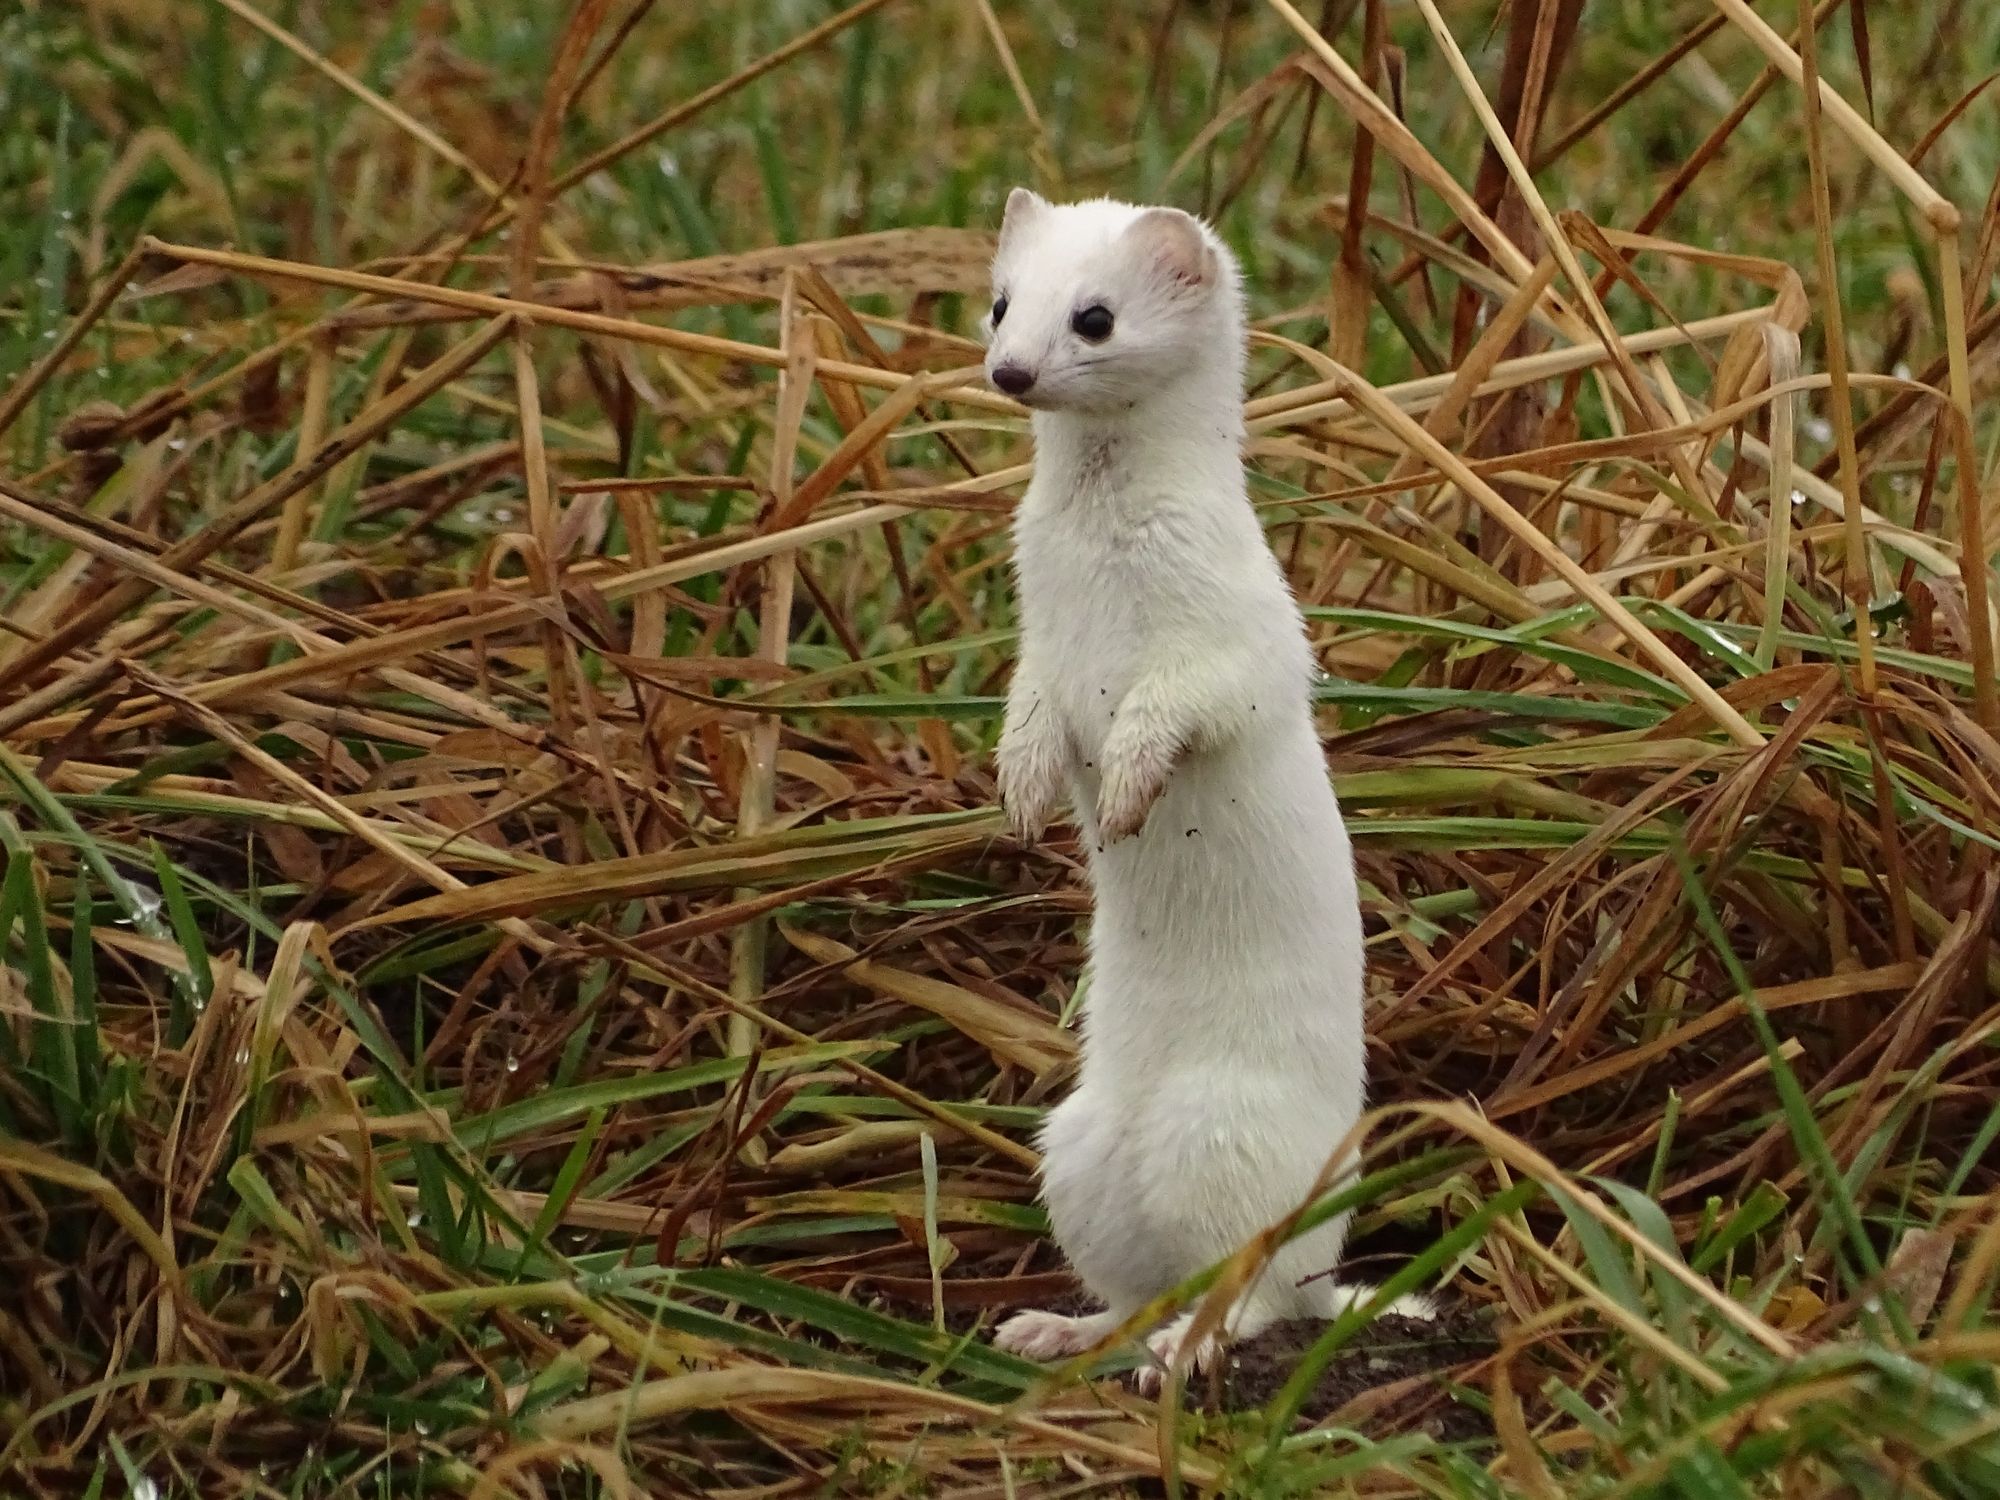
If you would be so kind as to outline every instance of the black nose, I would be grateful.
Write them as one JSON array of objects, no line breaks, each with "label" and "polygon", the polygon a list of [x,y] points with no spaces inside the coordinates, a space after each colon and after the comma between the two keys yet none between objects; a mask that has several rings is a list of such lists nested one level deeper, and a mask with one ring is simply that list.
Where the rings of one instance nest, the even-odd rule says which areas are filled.
[{"label": "black nose", "polygon": [[1010,363],[998,366],[993,371],[991,377],[993,384],[1004,393],[1018,397],[1032,388],[1036,380],[1035,373],[1022,366]]}]

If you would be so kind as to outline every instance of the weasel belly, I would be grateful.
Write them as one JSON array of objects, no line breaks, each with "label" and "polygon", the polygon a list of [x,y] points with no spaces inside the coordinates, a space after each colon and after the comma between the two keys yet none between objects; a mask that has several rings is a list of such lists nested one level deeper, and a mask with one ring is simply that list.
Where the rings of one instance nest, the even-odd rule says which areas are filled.
[{"label": "weasel belly", "polygon": [[1088,1006],[1089,1059],[1138,1057],[1142,1073],[1155,1065],[1163,1048],[1321,1079],[1328,1091],[1360,1093],[1362,951],[1350,845],[1311,728],[1302,715],[1182,762],[1139,836],[1090,854],[1096,911],[1092,926],[1092,983]]}]

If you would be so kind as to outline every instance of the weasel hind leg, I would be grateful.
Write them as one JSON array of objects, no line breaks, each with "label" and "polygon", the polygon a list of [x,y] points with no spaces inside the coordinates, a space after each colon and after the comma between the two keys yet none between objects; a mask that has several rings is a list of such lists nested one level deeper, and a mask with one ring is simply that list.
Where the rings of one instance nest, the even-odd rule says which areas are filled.
[{"label": "weasel hind leg", "polygon": [[1170,1282],[1154,1286],[1146,1281],[1147,1240],[1124,1154],[1128,1147],[1101,1096],[1085,1084],[1050,1112],[1043,1130],[1042,1194],[1056,1243],[1087,1290],[1106,1305],[1101,1312],[1074,1317],[1044,1310],[1022,1311],[1002,1322],[992,1338],[997,1349],[1037,1361],[1059,1361],[1084,1353],[1108,1337],[1138,1305]]},{"label": "weasel hind leg", "polygon": [[1152,1220],[1136,1179],[1135,1141],[1109,1100],[1087,1081],[1048,1115],[1041,1137],[1043,1154],[1041,1192],[1055,1242],[1086,1290],[1121,1319],[1184,1277],[1162,1261],[1160,1227]]}]

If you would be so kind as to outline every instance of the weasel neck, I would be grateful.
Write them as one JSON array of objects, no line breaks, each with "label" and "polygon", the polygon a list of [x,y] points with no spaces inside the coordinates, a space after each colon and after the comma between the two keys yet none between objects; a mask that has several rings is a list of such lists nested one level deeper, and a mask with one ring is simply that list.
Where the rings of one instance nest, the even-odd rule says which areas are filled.
[{"label": "weasel neck", "polygon": [[1102,488],[1123,489],[1151,476],[1181,487],[1240,492],[1245,426],[1242,410],[1242,374],[1238,363],[1207,370],[1192,370],[1137,403],[1110,409],[1037,411],[1032,416],[1037,472],[1066,494]]}]

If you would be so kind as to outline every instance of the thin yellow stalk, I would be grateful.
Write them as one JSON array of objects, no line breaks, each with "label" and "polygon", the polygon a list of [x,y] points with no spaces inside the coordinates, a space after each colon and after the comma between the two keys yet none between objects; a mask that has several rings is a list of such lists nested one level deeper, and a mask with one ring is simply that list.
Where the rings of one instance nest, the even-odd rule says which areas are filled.
[{"label": "thin yellow stalk", "polygon": [[[177,571],[132,542],[147,540],[140,534],[126,542],[66,519],[33,494],[0,477],[0,512],[160,587],[225,614],[241,618],[297,645],[307,656],[291,663],[296,668],[318,655],[340,650],[342,643],[287,616],[271,611],[203,582],[194,571]],[[386,665],[381,669],[386,682],[455,714],[529,743],[539,743],[538,731],[517,722],[483,698],[451,688],[432,675]],[[88,683],[74,677],[0,710],[0,732],[25,724],[116,674],[116,641],[99,643],[100,662],[87,669]],[[200,565],[238,587],[253,588],[262,581],[210,563]],[[306,607],[312,602],[274,589],[266,594],[291,607]],[[329,611],[346,628],[363,629],[362,624]],[[187,691],[199,701],[211,682]],[[413,650],[398,655],[421,655]]]},{"label": "thin yellow stalk", "polygon": [[[563,560],[559,554],[556,508],[549,473],[540,393],[529,328],[516,322],[511,350],[521,444],[522,471],[528,500],[529,528],[538,565],[530,570],[542,582],[547,609],[561,613]],[[563,631],[555,620],[544,616],[541,631],[551,713],[559,734],[567,740],[573,728],[574,711]]]},{"label": "thin yellow stalk", "polygon": [[1312,71],[1386,150],[1442,198],[1453,213],[1494,257],[1495,265],[1516,285],[1532,275],[1533,265],[1517,245],[1485,214],[1462,184],[1439,164],[1393,110],[1392,111],[1289,0],[1266,1],[1298,35],[1311,53]]},{"label": "thin yellow stalk", "polygon": [[1038,171],[1046,178],[1055,177],[1055,161],[1045,125],[1011,46],[989,0],[975,0],[976,6],[1016,98],[1034,133],[1035,138],[1030,154]]},{"label": "thin yellow stalk", "polygon": [[[783,515],[791,499],[800,428],[811,391],[816,350],[811,331],[798,309],[797,275],[788,273],[780,299],[780,333],[787,360],[779,376],[768,483],[775,513]],[[758,717],[748,733],[737,817],[738,836],[749,837],[763,831],[774,811],[781,719],[770,715]],[[758,657],[781,668],[788,659],[798,549],[792,546],[772,557],[765,566],[759,620]],[[769,914],[761,914],[737,927],[732,937],[731,994],[739,1003],[750,1004],[761,998],[764,988],[770,925]],[[741,1009],[731,1015],[728,1040],[731,1053],[746,1054],[761,1040],[756,1022]],[[735,899],[747,899],[753,892],[739,891]]]},{"label": "thin yellow stalk", "polygon": [[[879,1093],[944,1126],[997,1156],[1033,1172],[1041,1162],[1037,1152],[968,1118],[848,1056],[834,1056],[829,1064],[850,1074]],[[658,976],[661,983],[684,988],[703,1000],[747,1017],[756,1028],[801,1045],[815,1045],[820,1039],[705,982],[697,975],[669,968],[668,961],[598,927],[585,927],[588,935],[631,962],[635,975]]]},{"label": "thin yellow stalk", "polygon": [[[1662,489],[1648,504],[1638,524],[1630,529],[1612,556],[1609,566],[1614,569],[1626,566],[1644,555],[1668,517],[1683,508],[1671,494]],[[1668,429],[1692,427],[1693,420],[1664,360],[1654,354],[1646,362],[1654,383],[1667,409]],[[1699,461],[1700,441],[1696,440],[1690,445],[1675,444],[1667,450],[1671,464],[1674,454],[1682,455],[1682,463],[1690,468]]]},{"label": "thin yellow stalk", "polygon": [[[197,724],[285,788],[335,821],[340,827],[417,878],[439,891],[464,890],[468,884],[387,834],[238,731],[224,716],[199,703],[137,662],[128,662],[125,669],[134,681],[185,712]],[[511,936],[538,952],[551,952],[556,945],[538,934],[521,918],[505,918],[496,923]]]},{"label": "thin yellow stalk", "polygon": [[[298,659],[252,672],[190,685],[188,696],[213,705],[247,701],[286,684],[379,669],[410,656],[529,625],[543,617],[541,602],[506,605],[479,613],[461,615],[338,646],[311,659]],[[874,527],[911,513],[911,505],[879,504],[838,516],[822,518],[787,532],[754,537],[604,581],[596,590],[607,602],[618,603],[712,572],[719,572],[783,552]],[[505,720],[501,710],[488,708],[496,726]],[[1001,474],[999,480],[1018,479],[1019,474]]]},{"label": "thin yellow stalk", "polygon": [[[582,1397],[546,1408],[531,1420],[536,1431],[550,1437],[577,1438],[688,1412],[729,1409],[741,1405],[782,1408],[840,1403],[863,1409],[870,1403],[921,1409],[932,1424],[988,1427],[1001,1419],[1000,1409],[954,1394],[889,1379],[805,1369],[785,1369],[758,1361],[658,1379],[603,1395]],[[1016,1412],[1007,1418],[1010,1429],[1058,1444],[1063,1452],[1156,1475],[1164,1465],[1158,1451],[1070,1425]],[[1212,1462],[1176,1455],[1182,1473],[1195,1484],[1212,1485],[1220,1476]]]},{"label": "thin yellow stalk", "polygon": [[[1433,0],[1416,0],[1459,86],[1480,119],[1492,147],[1499,156],[1550,253],[1554,256],[1582,308],[1587,325],[1600,341],[1620,375],[1633,403],[1650,427],[1668,426],[1668,421],[1638,369],[1630,349],[1616,330],[1575,254],[1573,246],[1545,202],[1501,121],[1493,110],[1460,47]],[[1683,489],[1692,496],[1704,494],[1700,476],[1678,450],[1670,449],[1666,457]]]},{"label": "thin yellow stalk", "polygon": [[559,568],[555,553],[557,520],[554,493],[550,478],[538,376],[533,361],[533,351],[528,329],[516,324],[511,352],[520,427],[522,468],[528,503],[529,531],[542,552],[545,565],[551,570],[552,587]]},{"label": "thin yellow stalk", "polygon": [[[308,358],[306,381],[294,452],[294,467],[305,463],[324,441],[329,417],[334,341],[328,336],[314,338]],[[312,522],[317,485],[307,484],[285,501],[272,551],[270,570],[281,575],[296,567],[301,547]]]},{"label": "thin yellow stalk", "polygon": [[1609,1322],[1620,1328],[1634,1341],[1711,1391],[1727,1389],[1728,1379],[1671,1340],[1664,1332],[1653,1327],[1606,1293],[1579,1270],[1504,1217],[1495,1221],[1498,1231],[1576,1291],[1583,1302]]},{"label": "thin yellow stalk", "polygon": [[[544,304],[524,304],[506,297],[243,253],[148,240],[158,253],[187,263],[215,265],[247,274],[325,285],[405,301],[427,302],[478,314],[511,314],[580,332],[770,368],[782,367],[783,353],[774,347]],[[1244,409],[1254,431],[1267,431],[1351,412],[1335,383],[1324,382],[1251,400]],[[1594,342],[1501,361],[1474,394],[1485,395],[1601,364],[1610,354]],[[1682,327],[1651,328],[1621,341],[1633,355],[1722,339],[1772,318],[1767,305],[1690,321]],[[868,389],[896,391],[919,379],[935,379],[862,363],[822,361],[822,375]],[[986,389],[965,385],[928,391],[926,397],[1006,415],[1019,415],[1019,405]],[[1383,387],[1383,393],[1407,406],[1422,406],[1450,388],[1454,377],[1449,372]]]},{"label": "thin yellow stalk", "polygon": [[35,497],[0,475],[0,515],[49,536],[88,555],[104,559],[133,576],[212,608],[223,614],[237,617],[302,645],[315,634],[292,619],[203,582],[191,573],[168,567],[148,552],[100,535],[36,504]]},{"label": "thin yellow stalk", "polygon": [[122,672],[121,654],[152,634],[157,624],[146,612],[117,624],[100,638],[98,657],[38,689],[22,695],[0,707],[0,736],[10,736],[22,730],[24,740],[40,738],[38,721],[120,676]]},{"label": "thin yellow stalk", "polygon": [[2000,703],[1996,703],[1994,626],[1990,597],[1990,560],[1972,442],[1972,396],[1966,333],[1965,292],[1956,232],[1940,228],[1936,232],[1948,362],[1949,392],[1953,410],[1961,555],[1960,560],[1972,659],[1975,717],[1990,734],[2000,735]]},{"label": "thin yellow stalk", "polygon": [[[1937,577],[1957,579],[1961,571],[1957,563],[1921,537],[1894,524],[1864,505],[1861,510],[1862,519],[1883,544],[1914,560]],[[1847,502],[1836,486],[1822,479],[1809,468],[1795,465],[1792,474],[1792,488],[1842,520],[1847,513]],[[1768,470],[1775,460],[1769,446],[1746,432],[1739,439],[1744,456]]]},{"label": "thin yellow stalk", "polygon": [[[1831,384],[1829,400],[1839,455],[1839,483],[1846,505],[1844,520],[1846,563],[1843,580],[1854,618],[1860,694],[1865,699],[1873,699],[1877,690],[1874,623],[1870,608],[1874,591],[1859,498],[1859,462],[1855,439],[1844,316],[1832,230],[1832,213],[1821,126],[1822,91],[1818,86],[1816,27],[1812,25],[1811,0],[1801,0],[1800,52],[1805,129],[1828,368]],[[1842,915],[1836,902],[1831,903],[1838,932]]]},{"label": "thin yellow stalk", "polygon": [[[1245,404],[1246,417],[1252,432],[1270,431],[1353,413],[1340,391],[1340,382],[1323,381],[1257,398]],[[1471,395],[1483,396],[1602,365],[1611,355],[1599,343],[1554,348],[1501,361]],[[1682,327],[1655,327],[1622,339],[1623,347],[1634,355],[1722,340],[1772,319],[1772,307],[1762,306],[1690,321]],[[1381,392],[1406,409],[1421,408],[1451,389],[1457,375],[1448,371],[1383,387]]]},{"label": "thin yellow stalk", "polygon": [[[1776,396],[1771,407],[1771,435],[1767,468],[1769,479],[1762,625],[1754,654],[1759,666],[1767,670],[1775,664],[1778,635],[1782,629],[1789,584],[1795,426],[1798,395],[1789,391]],[[1773,322],[1764,328],[1769,384],[1777,389],[1796,376],[1800,359],[1800,342],[1798,334]]]},{"label": "thin yellow stalk", "polygon": [[860,0],[855,4],[824,21],[730,76],[702,91],[597,152],[556,178],[549,189],[555,197],[632,151],[690,119],[769,72],[836,35],[887,4],[890,0]]},{"label": "thin yellow stalk", "polygon": [[[783,352],[770,346],[680,330],[629,319],[516,300],[503,296],[412,282],[337,268],[148,239],[148,250],[190,264],[210,264],[254,276],[261,275],[328,286],[395,299],[451,306],[478,314],[530,317],[534,322],[724,360],[777,369],[784,364]],[[919,377],[863,364],[844,363],[830,369],[843,380],[875,389],[897,390]],[[969,386],[930,393],[937,397],[1001,413],[1019,414],[1019,405],[992,392]]]}]

